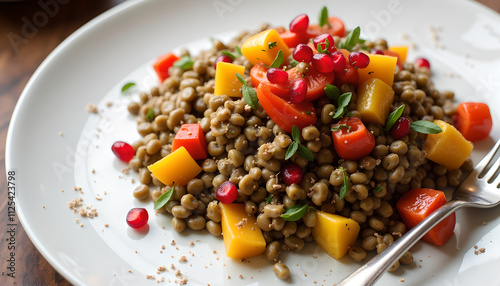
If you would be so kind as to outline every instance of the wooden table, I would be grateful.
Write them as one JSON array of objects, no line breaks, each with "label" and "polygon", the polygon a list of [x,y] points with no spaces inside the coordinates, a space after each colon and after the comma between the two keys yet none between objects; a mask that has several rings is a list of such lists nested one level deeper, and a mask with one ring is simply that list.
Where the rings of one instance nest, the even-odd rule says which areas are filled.
[{"label": "wooden table", "polygon": [[[37,1],[27,1],[17,2],[0,2],[0,175],[0,225],[2,230],[7,224],[7,184],[5,174],[5,140],[11,115],[18,98],[31,75],[51,51],[71,33],[96,16],[125,0],[99,0],[69,1],[65,4],[60,4],[56,0],[51,1],[43,0],[39,2],[56,3],[57,6],[47,6],[47,21],[42,16],[32,31],[25,30],[23,35],[23,27],[28,19],[33,19],[33,15],[43,10]],[[0,263],[2,276],[0,280],[0,285],[71,285],[53,269],[33,245],[21,226],[18,225],[16,236],[16,279],[5,276],[9,251],[5,242],[10,237],[6,230],[1,232]],[[478,0],[482,3],[500,13],[500,1],[494,0]]]}]

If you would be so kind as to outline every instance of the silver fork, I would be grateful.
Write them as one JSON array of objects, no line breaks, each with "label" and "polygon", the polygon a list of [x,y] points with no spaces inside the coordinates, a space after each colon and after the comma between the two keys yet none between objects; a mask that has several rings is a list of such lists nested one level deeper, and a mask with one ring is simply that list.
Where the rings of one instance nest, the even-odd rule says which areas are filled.
[{"label": "silver fork", "polygon": [[[463,207],[491,208],[500,204],[500,192],[499,188],[500,180],[500,176],[497,174],[500,168],[500,159],[493,160],[500,147],[500,140],[498,140],[495,145],[458,187],[454,192],[451,200],[435,211],[420,223],[379,254],[373,258],[364,265],[336,285],[338,286],[355,285],[373,285],[380,277],[389,268],[407,251],[417,242],[433,227],[450,214]],[[492,163],[491,167],[487,167]]]}]

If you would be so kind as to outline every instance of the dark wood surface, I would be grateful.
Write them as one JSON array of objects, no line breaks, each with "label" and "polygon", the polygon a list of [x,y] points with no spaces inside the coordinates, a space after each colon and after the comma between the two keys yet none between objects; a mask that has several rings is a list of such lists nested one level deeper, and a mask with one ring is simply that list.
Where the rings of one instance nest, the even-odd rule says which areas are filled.
[{"label": "dark wood surface", "polygon": [[[0,262],[1,270],[0,285],[71,285],[53,269],[33,245],[19,223],[17,227],[15,239],[16,247],[16,266],[15,278],[7,277],[9,252],[8,247],[9,232],[5,229],[8,223],[7,206],[7,183],[5,173],[5,147],[8,125],[15,105],[24,87],[32,74],[51,51],[69,35],[84,24],[96,16],[125,0],[87,0],[83,1],[57,0],[44,0],[40,1],[0,2],[0,228],[1,232],[0,253]],[[500,13],[500,0],[478,0],[482,3]],[[35,15],[40,15],[40,10],[48,16],[33,20]],[[34,29],[28,30],[26,22],[32,22]],[[44,9],[39,3],[54,3]]]}]

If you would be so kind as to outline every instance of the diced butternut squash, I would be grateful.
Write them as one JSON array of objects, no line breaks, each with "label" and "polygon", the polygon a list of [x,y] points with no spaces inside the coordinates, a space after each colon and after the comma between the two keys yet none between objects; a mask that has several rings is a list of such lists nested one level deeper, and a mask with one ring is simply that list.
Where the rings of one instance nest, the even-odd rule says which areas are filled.
[{"label": "diced butternut squash", "polygon": [[222,62],[218,62],[217,65],[215,77],[215,82],[214,95],[225,95],[231,97],[242,97],[241,89],[243,84],[237,79],[236,72],[242,76],[243,76],[245,71],[245,67],[241,65],[237,65],[230,63]]},{"label": "diced butternut squash", "polygon": [[367,54],[370,58],[370,63],[366,68],[362,69],[358,69],[358,73],[359,77],[358,83],[362,83],[371,78],[377,78],[383,81],[388,85],[392,87],[394,76],[395,69],[397,62],[397,57],[393,57],[389,56],[373,54]]},{"label": "diced butternut squash", "polygon": [[390,45],[389,50],[396,52],[398,55],[399,59],[401,63],[405,63],[406,61],[408,49],[408,46],[391,46]]},{"label": "diced butternut squash", "polygon": [[279,50],[282,50],[284,59],[287,59],[290,54],[289,48],[280,37],[277,31],[273,29],[270,29],[253,36],[244,42],[241,47],[241,51],[244,56],[254,65],[258,63],[262,63],[266,65],[271,65],[278,54]]},{"label": "diced butternut squash", "polygon": [[257,226],[255,217],[247,213],[245,210],[244,204],[235,204],[237,203],[226,204],[220,203],[219,205],[221,210],[222,218],[221,223],[226,253],[227,257],[238,258],[248,258],[262,254],[266,248],[266,243],[260,228]]},{"label": "diced butternut squash", "polygon": [[325,250],[331,257],[338,259],[342,258],[355,243],[360,230],[360,227],[358,223],[352,219],[333,214],[328,213],[321,211],[316,211],[316,215],[317,221],[316,225],[312,230],[313,237],[317,244]]},{"label": "diced butternut squash", "polygon": [[443,132],[436,134],[428,134],[423,146],[423,150],[427,152],[426,158],[432,161],[445,166],[448,170],[457,169],[461,166],[470,154],[473,148],[473,144],[464,138],[462,134],[453,126],[441,120],[436,120],[433,122],[442,128]]},{"label": "diced butternut squash", "polygon": [[363,121],[385,125],[386,119],[390,111],[391,105],[394,99],[394,89],[378,78],[370,78],[358,86],[357,93],[357,109],[360,114]]},{"label": "diced butternut squash", "polygon": [[201,168],[191,156],[185,147],[181,147],[150,166],[147,167],[159,181],[168,186],[174,184],[180,186],[184,186],[192,179],[201,172]]}]

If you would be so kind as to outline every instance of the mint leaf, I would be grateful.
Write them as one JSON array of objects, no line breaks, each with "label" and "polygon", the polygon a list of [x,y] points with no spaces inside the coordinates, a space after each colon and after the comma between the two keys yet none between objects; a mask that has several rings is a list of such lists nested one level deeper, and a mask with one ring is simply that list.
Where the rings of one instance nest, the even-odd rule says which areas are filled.
[{"label": "mint leaf", "polygon": [[300,219],[306,214],[308,209],[308,205],[304,203],[301,203],[293,205],[285,210],[285,213],[281,214],[280,217],[282,218],[286,221],[296,221]]},{"label": "mint leaf", "polygon": [[149,107],[151,108],[149,109],[147,114],[146,115],[146,119],[151,122],[152,121],[154,120],[154,112],[153,107]]},{"label": "mint leaf", "polygon": [[288,147],[287,151],[285,155],[285,160],[287,160],[291,158],[296,152],[298,149],[298,145],[300,144],[294,141]]},{"label": "mint leaf", "polygon": [[282,50],[280,50],[277,54],[273,62],[270,66],[270,68],[272,67],[276,68],[280,68],[283,64],[284,60],[284,58]]},{"label": "mint leaf", "polygon": [[343,117],[347,109],[346,107],[347,107],[351,99],[352,95],[352,94],[350,91],[339,96],[338,102],[338,106],[336,110],[334,115],[331,117],[334,119],[338,119]]},{"label": "mint leaf", "polygon": [[292,128],[292,138],[298,143],[302,142],[300,140],[300,132],[298,128],[294,125]]},{"label": "mint leaf", "polygon": [[187,55],[185,56],[184,56],[175,62],[174,62],[173,66],[176,67],[180,68],[184,70],[190,69],[193,66],[194,62],[190,57],[191,56]]},{"label": "mint leaf", "polygon": [[173,192],[174,190],[174,186],[172,186],[171,189],[166,192],[159,197],[158,198],[154,204],[154,210],[157,210],[161,208],[167,204],[170,200],[172,197]]},{"label": "mint leaf", "polygon": [[343,183],[340,190],[340,194],[339,195],[341,199],[345,198],[346,195],[349,187],[349,180],[346,173],[345,169],[343,167],[339,167],[343,173]]},{"label": "mint leaf", "polygon": [[328,20],[328,11],[326,6],[324,6],[320,12],[318,25],[320,26],[318,27],[323,27],[325,25],[331,26]]},{"label": "mint leaf", "polygon": [[242,94],[245,101],[247,105],[251,106],[254,109],[258,109],[259,107],[259,103],[257,95],[254,89],[247,84],[244,84],[242,88]]},{"label": "mint leaf", "polygon": [[415,121],[411,123],[410,124],[410,128],[415,131],[420,133],[429,134],[437,134],[442,132],[443,131],[440,126],[432,122],[427,121],[423,120],[418,120],[420,121]]},{"label": "mint leaf", "polygon": [[352,51],[352,48],[358,43],[362,43],[365,41],[359,39],[360,35],[360,27],[358,26],[348,34],[344,42],[339,45],[341,49],[342,48],[347,49],[347,50]]},{"label": "mint leaf", "polygon": [[386,131],[390,129],[392,129],[391,128],[401,116],[404,110],[405,105],[403,104],[394,111],[389,114],[386,121],[385,129]]},{"label": "mint leaf", "polygon": [[235,46],[235,49],[238,55],[241,56],[243,55],[239,46]]},{"label": "mint leaf", "polygon": [[132,87],[136,85],[136,83],[132,82],[130,82],[126,84],[122,87],[121,92],[123,93]]},{"label": "mint leaf", "polygon": [[339,90],[335,85],[327,84],[324,89],[325,93],[327,96],[327,97],[336,101],[338,101],[340,95],[340,91]]},{"label": "mint leaf", "polygon": [[308,149],[308,148],[301,144],[298,144],[299,153],[300,153],[302,157],[303,157],[309,161],[313,161],[314,160],[314,156],[311,150]]}]

